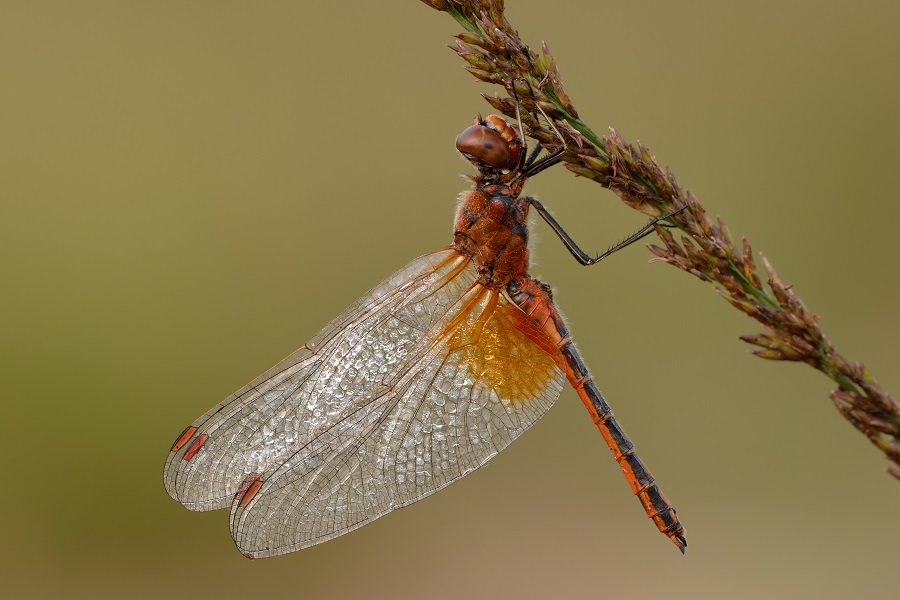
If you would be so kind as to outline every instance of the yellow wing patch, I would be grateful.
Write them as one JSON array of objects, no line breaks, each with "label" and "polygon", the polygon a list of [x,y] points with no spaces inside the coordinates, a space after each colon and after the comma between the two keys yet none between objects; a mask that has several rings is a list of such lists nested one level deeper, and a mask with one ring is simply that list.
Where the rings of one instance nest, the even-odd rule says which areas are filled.
[{"label": "yellow wing patch", "polygon": [[516,404],[522,405],[532,398],[541,394],[557,376],[558,368],[554,360],[518,327],[510,316],[509,311],[518,309],[510,306],[497,290],[492,290],[476,283],[463,298],[459,312],[446,324],[444,332],[449,339],[447,346],[448,360],[458,360],[461,368],[467,369],[472,378],[493,390],[503,403],[514,408]]}]

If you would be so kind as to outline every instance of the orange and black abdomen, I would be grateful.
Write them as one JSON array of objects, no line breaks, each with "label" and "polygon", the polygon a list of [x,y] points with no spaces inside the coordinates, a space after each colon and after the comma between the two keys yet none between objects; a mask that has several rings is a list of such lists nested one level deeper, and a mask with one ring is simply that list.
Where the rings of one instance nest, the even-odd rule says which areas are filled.
[{"label": "orange and black abdomen", "polygon": [[638,498],[647,514],[663,534],[667,535],[683,553],[686,546],[685,531],[674,509],[659,488],[650,472],[635,452],[634,445],[625,434],[593,380],[576,349],[563,319],[552,301],[552,293],[549,287],[529,277],[523,281],[512,286],[507,290],[516,307],[510,308],[509,313],[517,327],[552,357],[581,398],[629,482],[633,492]]},{"label": "orange and black abdomen", "polygon": [[491,185],[467,193],[457,215],[455,226],[455,246],[457,250],[473,259],[479,271],[479,282],[490,288],[503,288],[510,282],[522,280],[527,274],[529,264],[527,222],[528,205],[514,198],[509,189],[503,186]]}]

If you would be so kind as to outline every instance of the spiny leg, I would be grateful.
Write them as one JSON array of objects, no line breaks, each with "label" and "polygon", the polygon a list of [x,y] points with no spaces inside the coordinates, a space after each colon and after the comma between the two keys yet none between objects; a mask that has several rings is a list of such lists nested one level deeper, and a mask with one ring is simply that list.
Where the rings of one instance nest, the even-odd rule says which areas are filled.
[{"label": "spiny leg", "polygon": [[[535,98],[533,89],[527,79],[519,79],[527,85],[533,104],[545,119],[559,141],[560,147],[540,159],[536,159],[542,146],[540,141],[524,162],[522,173],[522,177],[530,177],[561,162],[560,156],[567,148],[566,141],[553,122],[540,106]],[[510,86],[515,104],[517,121],[519,126],[520,134],[524,142],[524,129],[521,114],[519,97],[515,85],[516,79],[511,79]]]},{"label": "spiny leg", "polygon": [[[589,266],[598,263],[603,259],[652,233],[655,226],[687,209],[687,205],[665,215],[653,219],[631,235],[614,245],[598,256],[594,257],[581,250],[575,242],[549,212],[536,198],[526,197],[525,201],[534,207],[542,218],[548,223],[570,252],[582,265]],[[670,225],[662,223],[664,227]]]}]

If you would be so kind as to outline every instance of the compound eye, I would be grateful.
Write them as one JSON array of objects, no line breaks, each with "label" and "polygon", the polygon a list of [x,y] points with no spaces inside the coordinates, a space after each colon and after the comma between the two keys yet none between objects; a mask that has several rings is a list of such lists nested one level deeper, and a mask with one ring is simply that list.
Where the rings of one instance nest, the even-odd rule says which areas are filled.
[{"label": "compound eye", "polygon": [[472,125],[463,131],[456,140],[456,148],[463,154],[473,158],[488,166],[501,169],[510,167],[511,154],[509,145],[497,131],[483,125]]}]

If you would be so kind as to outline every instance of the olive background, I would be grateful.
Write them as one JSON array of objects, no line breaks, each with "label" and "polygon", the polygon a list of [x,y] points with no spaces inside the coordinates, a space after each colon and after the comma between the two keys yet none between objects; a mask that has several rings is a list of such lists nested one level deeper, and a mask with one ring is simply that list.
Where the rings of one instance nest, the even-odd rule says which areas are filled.
[{"label": "olive background", "polygon": [[[568,388],[548,416],[484,468],[440,493],[332,542],[276,559],[247,562],[229,540],[227,512],[192,514],[167,497],[160,476],[171,442],[193,419],[296,348],[370,287],[412,258],[450,243],[454,207],[472,169],[454,151],[453,140],[477,112],[491,111],[478,94],[498,91],[474,80],[447,46],[459,25],[419,2],[88,2],[0,2],[0,368],[3,535],[0,568],[8,597],[309,597],[428,598],[489,597],[841,598],[896,593],[900,483],[886,474],[882,455],[838,415],[828,398],[831,382],[807,366],[754,359],[737,336],[761,330],[695,278],[663,264],[646,264],[651,255],[639,244],[590,269],[579,266],[542,222],[534,223],[534,275],[550,283],[591,372],[687,527],[689,546],[684,557],[647,520],[575,393]],[[814,313],[841,354],[864,362],[888,391],[900,391],[897,263],[900,4],[874,1],[632,2],[507,0],[508,17],[533,48],[547,40],[581,117],[601,134],[614,125],[628,141],[642,140],[709,209],[766,255]],[[527,186],[587,250],[601,250],[646,222],[611,193],[558,167]]]}]

